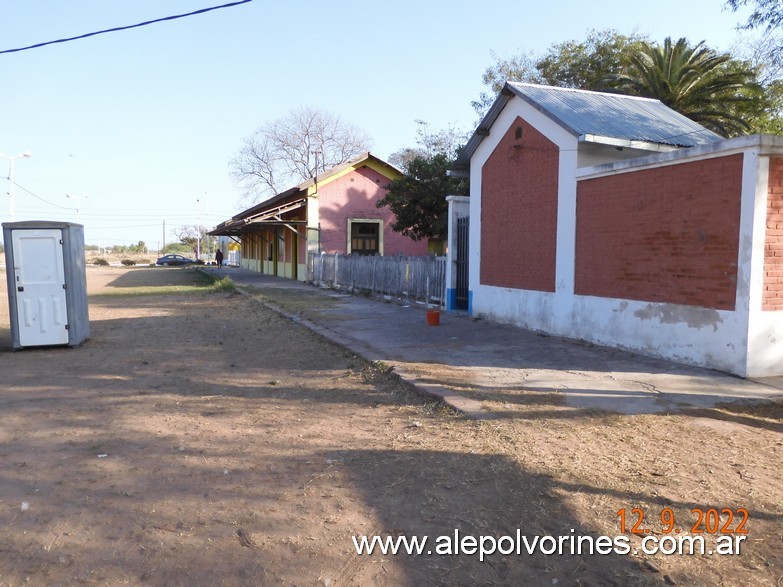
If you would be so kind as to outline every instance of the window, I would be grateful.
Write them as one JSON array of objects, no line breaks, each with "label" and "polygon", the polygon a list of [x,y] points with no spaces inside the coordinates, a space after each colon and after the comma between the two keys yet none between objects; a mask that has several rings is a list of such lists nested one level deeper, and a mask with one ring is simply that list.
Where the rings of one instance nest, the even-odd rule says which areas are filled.
[{"label": "window", "polygon": [[380,221],[372,222],[365,222],[349,220],[350,230],[350,253],[362,255],[375,255],[380,253],[380,229],[381,225]]}]

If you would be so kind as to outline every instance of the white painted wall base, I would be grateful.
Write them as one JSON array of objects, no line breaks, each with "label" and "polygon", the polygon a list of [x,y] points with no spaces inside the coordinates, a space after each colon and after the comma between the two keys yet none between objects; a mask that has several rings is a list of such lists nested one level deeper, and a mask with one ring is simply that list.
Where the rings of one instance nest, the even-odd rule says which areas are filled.
[{"label": "white painted wall base", "polygon": [[474,296],[473,309],[475,314],[482,314],[491,319],[550,334],[629,350],[643,354],[732,373],[741,376],[761,376],[758,372],[748,373],[744,359],[747,353],[747,320],[740,312],[729,312],[697,307],[585,296],[573,296],[481,286]]}]

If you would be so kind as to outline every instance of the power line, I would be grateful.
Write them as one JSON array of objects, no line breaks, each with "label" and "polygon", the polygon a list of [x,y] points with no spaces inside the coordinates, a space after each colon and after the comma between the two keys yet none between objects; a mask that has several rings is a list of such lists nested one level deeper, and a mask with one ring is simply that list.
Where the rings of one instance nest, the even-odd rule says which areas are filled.
[{"label": "power line", "polygon": [[91,225],[85,227],[91,231],[108,230],[122,229],[137,228],[159,228],[161,223],[156,223],[154,224],[128,225],[118,226],[103,226],[95,227]]},{"label": "power line", "polygon": [[[82,213],[83,216],[88,216],[105,217],[120,214],[124,217],[141,218],[159,218],[162,216],[177,216],[190,219],[194,217],[196,213],[183,212],[181,208],[162,209],[150,212],[143,213],[139,213],[133,208],[128,208],[124,209],[118,208],[107,211],[87,212]],[[28,189],[14,181],[15,186],[38,200],[56,208],[73,211],[75,208],[56,204],[37,195]],[[202,215],[206,218],[218,218],[222,219],[231,217],[231,214],[226,214],[212,213]]]},{"label": "power line", "polygon": [[[85,227],[91,230],[110,230],[122,228],[122,229],[129,228],[141,228],[156,227],[160,228],[161,224],[159,223],[155,223],[153,224],[125,225],[123,226],[100,226],[96,227],[91,225]],[[167,229],[174,229],[193,228],[193,224],[175,224],[167,223]]]},{"label": "power line", "polygon": [[250,2],[253,0],[240,0],[238,1],[202,9],[191,12],[142,22],[137,24],[106,29],[77,36],[50,41],[19,48],[4,50],[0,51],[0,54],[12,53],[19,52],[42,47],[49,45],[68,42],[82,39],[98,35],[126,30],[141,27],[160,22],[174,20],[216,10],[236,6]]},{"label": "power line", "polygon": [[14,185],[25,192],[37,199],[49,205],[53,206],[57,208],[68,210],[74,210],[74,208],[65,206],[58,205],[54,203],[48,201],[35,194],[21,185],[14,181]]}]

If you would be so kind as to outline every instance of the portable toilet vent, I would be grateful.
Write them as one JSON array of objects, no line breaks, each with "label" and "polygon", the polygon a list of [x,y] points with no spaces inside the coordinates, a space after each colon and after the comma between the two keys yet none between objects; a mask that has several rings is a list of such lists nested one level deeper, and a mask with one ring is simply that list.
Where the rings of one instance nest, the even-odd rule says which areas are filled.
[{"label": "portable toilet vent", "polygon": [[63,222],[29,221],[3,224],[11,330],[11,342],[14,349],[37,346],[58,345],[77,346],[89,337],[89,325],[84,248],[83,225]]}]

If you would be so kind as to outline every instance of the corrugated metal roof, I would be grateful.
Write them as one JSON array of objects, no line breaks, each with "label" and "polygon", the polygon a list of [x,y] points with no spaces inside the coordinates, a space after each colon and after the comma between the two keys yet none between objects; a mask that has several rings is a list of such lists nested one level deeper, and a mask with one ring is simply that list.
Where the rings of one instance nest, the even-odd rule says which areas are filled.
[{"label": "corrugated metal roof", "polygon": [[470,158],[508,101],[515,96],[527,102],[569,132],[582,140],[599,142],[603,139],[645,143],[675,147],[691,147],[720,141],[722,137],[666,106],[658,100],[615,94],[514,82],[508,82],[457,160],[456,167],[467,167]]},{"label": "corrugated metal roof", "polygon": [[720,136],[668,107],[658,100],[623,95],[511,82],[507,84],[514,93],[554,119],[577,136],[590,135],[684,147],[691,147],[721,140]]}]

